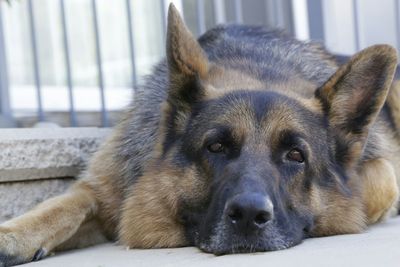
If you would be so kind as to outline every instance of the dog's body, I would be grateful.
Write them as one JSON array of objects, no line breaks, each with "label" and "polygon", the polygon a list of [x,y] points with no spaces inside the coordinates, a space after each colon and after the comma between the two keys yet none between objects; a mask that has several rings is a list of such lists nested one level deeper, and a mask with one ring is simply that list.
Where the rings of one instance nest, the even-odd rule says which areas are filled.
[{"label": "dog's body", "polygon": [[296,41],[278,32],[243,26],[222,26],[209,31],[197,41],[192,38],[175,11],[170,9],[166,61],[159,64],[136,94],[132,104],[110,138],[95,155],[83,176],[68,193],[45,202],[31,212],[0,225],[0,267],[40,259],[53,250],[83,247],[109,240],[118,240],[121,244],[134,248],[171,247],[195,245],[206,251],[218,254],[237,252],[275,250],[289,247],[298,243],[305,237],[360,232],[369,224],[377,222],[397,207],[398,191],[396,179],[400,177],[400,131],[399,90],[392,81],[396,65],[396,53],[389,46],[376,46],[360,52],[339,69],[335,59],[318,45]]}]

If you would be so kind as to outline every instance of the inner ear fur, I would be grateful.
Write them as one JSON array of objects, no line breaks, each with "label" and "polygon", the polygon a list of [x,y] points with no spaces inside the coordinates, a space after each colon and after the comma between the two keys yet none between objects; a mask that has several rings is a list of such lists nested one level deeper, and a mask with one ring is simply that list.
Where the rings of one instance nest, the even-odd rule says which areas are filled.
[{"label": "inner ear fur", "polygon": [[330,129],[341,137],[343,142],[350,144],[349,150],[353,149],[356,154],[360,154],[363,148],[369,127],[375,120],[385,102],[389,89],[393,79],[397,64],[397,54],[395,49],[388,45],[376,45],[365,49],[353,56],[349,62],[339,68],[328,80],[323,86],[316,91],[315,96],[322,104],[328,118]]},{"label": "inner ear fur", "polygon": [[201,80],[205,79],[209,70],[209,62],[206,54],[198,42],[185,25],[179,13],[173,4],[169,5],[168,19],[167,35],[166,50],[170,84],[168,101],[179,109],[187,110],[190,106],[192,104],[204,95],[203,89],[201,85]]},{"label": "inner ear fur", "polygon": [[355,133],[363,131],[363,128],[373,122],[384,103],[394,76],[397,64],[397,54],[395,49],[388,45],[376,45],[365,49],[353,56],[350,61],[338,69],[323,86],[316,91],[316,97],[320,99],[329,116],[329,121],[332,126]]},{"label": "inner ear fur", "polygon": [[208,58],[198,42],[185,25],[179,13],[173,4],[170,4],[169,8],[168,17],[167,40],[167,45],[166,50],[168,65],[172,74],[181,74],[191,76],[199,75],[201,77],[205,77],[208,72]]}]

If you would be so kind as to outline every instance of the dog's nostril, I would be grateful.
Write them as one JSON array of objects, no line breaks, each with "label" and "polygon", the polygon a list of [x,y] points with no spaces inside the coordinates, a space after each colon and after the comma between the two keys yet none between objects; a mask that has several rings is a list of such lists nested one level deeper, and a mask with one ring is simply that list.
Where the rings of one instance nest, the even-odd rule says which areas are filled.
[{"label": "dog's nostril", "polygon": [[256,225],[261,226],[262,226],[271,220],[271,214],[268,212],[261,212],[255,216],[254,221]]},{"label": "dog's nostril", "polygon": [[236,223],[237,222],[243,218],[243,215],[240,209],[236,208],[237,209],[233,209],[231,212],[230,211],[228,215],[231,220],[232,223]]}]

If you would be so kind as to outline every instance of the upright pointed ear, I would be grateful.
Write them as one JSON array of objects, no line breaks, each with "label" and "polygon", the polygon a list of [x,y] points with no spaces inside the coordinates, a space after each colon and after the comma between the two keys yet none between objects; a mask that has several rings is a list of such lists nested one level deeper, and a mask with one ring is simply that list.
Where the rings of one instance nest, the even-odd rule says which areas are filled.
[{"label": "upright pointed ear", "polygon": [[[168,22],[166,46],[167,64],[168,63],[170,82],[170,88],[169,93],[170,99],[190,102],[201,95],[200,89],[196,81],[198,79],[204,79],[208,73],[209,63],[205,53],[198,42],[185,25],[177,10],[173,4],[170,3],[168,15]],[[188,83],[194,83],[189,85]]]},{"label": "upright pointed ear", "polygon": [[376,45],[363,50],[352,57],[349,62],[339,68],[339,70],[320,88],[315,93],[316,97],[321,101],[326,113],[328,117],[330,128],[333,133],[339,135],[338,139],[344,142],[343,147],[339,148],[342,153],[343,160],[360,157],[364,147],[369,127],[375,120],[385,102],[397,65],[397,54],[395,49],[387,45]]}]

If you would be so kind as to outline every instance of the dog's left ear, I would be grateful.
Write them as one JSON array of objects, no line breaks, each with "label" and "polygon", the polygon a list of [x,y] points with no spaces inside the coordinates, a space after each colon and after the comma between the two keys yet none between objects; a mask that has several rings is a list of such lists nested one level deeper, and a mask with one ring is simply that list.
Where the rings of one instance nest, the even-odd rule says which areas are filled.
[{"label": "dog's left ear", "polygon": [[200,46],[198,42],[185,25],[178,11],[173,4],[170,4],[168,14],[167,41],[166,53],[169,68],[173,75],[182,75],[193,76],[198,75],[201,77],[205,76],[208,72],[208,60],[206,54]]},{"label": "dog's left ear", "polygon": [[356,158],[360,157],[364,147],[369,127],[375,120],[385,101],[397,66],[397,54],[395,49],[387,45],[376,45],[363,50],[352,57],[349,62],[339,68],[323,86],[316,91],[315,95],[321,102],[329,120],[330,129],[334,134],[341,135],[339,139],[345,142],[346,152],[342,151],[344,161],[348,158]]},{"label": "dog's left ear", "polygon": [[170,4],[168,15],[167,40],[166,49],[170,83],[169,94],[169,101],[174,104],[186,108],[201,97],[203,93],[199,82],[207,76],[209,67],[209,62],[206,54],[203,50],[198,42],[185,25],[177,10],[173,4]]}]

